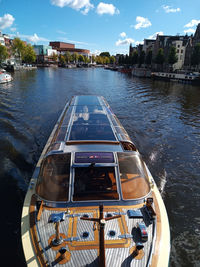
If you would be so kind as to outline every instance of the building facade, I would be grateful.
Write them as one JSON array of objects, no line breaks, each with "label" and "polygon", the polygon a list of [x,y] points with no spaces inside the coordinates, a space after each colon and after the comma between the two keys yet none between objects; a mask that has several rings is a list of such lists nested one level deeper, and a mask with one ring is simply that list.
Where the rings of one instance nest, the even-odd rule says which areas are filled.
[{"label": "building facade", "polygon": [[54,42],[50,42],[49,44],[53,49],[57,50],[58,55],[62,54],[62,55],[66,53],[67,52],[69,52],[71,54],[78,53],[80,56],[80,54],[84,56],[89,57],[90,55],[90,50],[84,49],[75,48],[75,45],[73,44],[61,42],[55,41]]}]

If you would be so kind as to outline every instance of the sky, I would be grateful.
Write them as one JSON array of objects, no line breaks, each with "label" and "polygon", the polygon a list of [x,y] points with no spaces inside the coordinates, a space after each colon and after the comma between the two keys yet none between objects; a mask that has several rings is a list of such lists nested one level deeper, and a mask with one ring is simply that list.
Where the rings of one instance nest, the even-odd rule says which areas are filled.
[{"label": "sky", "polygon": [[32,44],[41,44],[48,45],[50,41],[60,41],[75,44],[76,48],[89,49],[91,53],[98,54],[107,50],[112,55],[120,53],[126,54],[129,50],[130,43],[135,46],[143,42],[144,39],[155,38],[157,34],[163,35],[177,35],[194,34],[197,24],[200,23],[200,0],[138,0],[40,0],[0,0],[0,31],[11,36],[12,38],[17,37]]}]

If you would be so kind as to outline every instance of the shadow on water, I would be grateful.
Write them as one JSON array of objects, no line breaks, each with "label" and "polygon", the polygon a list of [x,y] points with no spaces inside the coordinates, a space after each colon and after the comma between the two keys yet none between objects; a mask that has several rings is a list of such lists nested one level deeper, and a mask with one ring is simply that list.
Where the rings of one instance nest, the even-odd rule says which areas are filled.
[{"label": "shadow on water", "polygon": [[29,180],[42,150],[67,100],[77,94],[96,94],[104,96],[142,154],[162,193],[169,216],[171,232],[172,248],[170,266],[198,266],[200,259],[200,220],[199,203],[200,195],[199,191],[200,183],[199,167],[200,163],[200,99],[199,88],[187,85],[154,81],[147,79],[139,79],[123,74],[102,69],[60,69],[46,68],[33,71],[16,72],[12,83],[0,86],[0,191],[2,207],[0,224],[2,239],[4,243],[1,251],[6,263],[2,266],[14,266],[10,260],[10,250],[17,266],[24,266],[24,261],[20,237],[20,224],[23,201]]}]

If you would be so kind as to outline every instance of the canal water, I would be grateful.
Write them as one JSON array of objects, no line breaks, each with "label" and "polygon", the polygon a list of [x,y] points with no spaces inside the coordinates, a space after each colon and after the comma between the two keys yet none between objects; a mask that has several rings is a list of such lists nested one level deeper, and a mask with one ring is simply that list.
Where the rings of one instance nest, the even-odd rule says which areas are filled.
[{"label": "canal water", "polygon": [[73,95],[82,94],[96,94],[104,96],[142,154],[162,194],[169,217],[171,233],[171,247],[170,266],[200,266],[200,210],[199,206],[200,200],[200,88],[181,84],[160,82],[131,77],[125,74],[102,69],[65,69],[46,68],[15,73],[13,82],[0,85],[0,199],[1,207],[0,224],[1,266],[25,266],[20,237],[20,224],[23,202],[30,178],[42,150],[65,104]]}]

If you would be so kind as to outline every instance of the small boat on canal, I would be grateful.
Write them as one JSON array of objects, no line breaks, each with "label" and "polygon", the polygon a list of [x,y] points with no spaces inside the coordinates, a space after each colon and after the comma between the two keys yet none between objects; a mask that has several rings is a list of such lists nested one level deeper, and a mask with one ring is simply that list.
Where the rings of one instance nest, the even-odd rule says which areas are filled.
[{"label": "small boat on canal", "polygon": [[28,266],[102,266],[112,266],[163,267],[168,266],[170,250],[170,235],[168,218],[163,200],[152,176],[136,147],[104,98],[100,96],[75,96],[66,105],[58,121],[53,130],[38,162],[30,182],[24,203],[21,221],[21,231],[24,254]]},{"label": "small boat on canal", "polygon": [[3,83],[7,83],[13,80],[12,76],[4,71],[5,70],[0,70],[0,84]]}]

